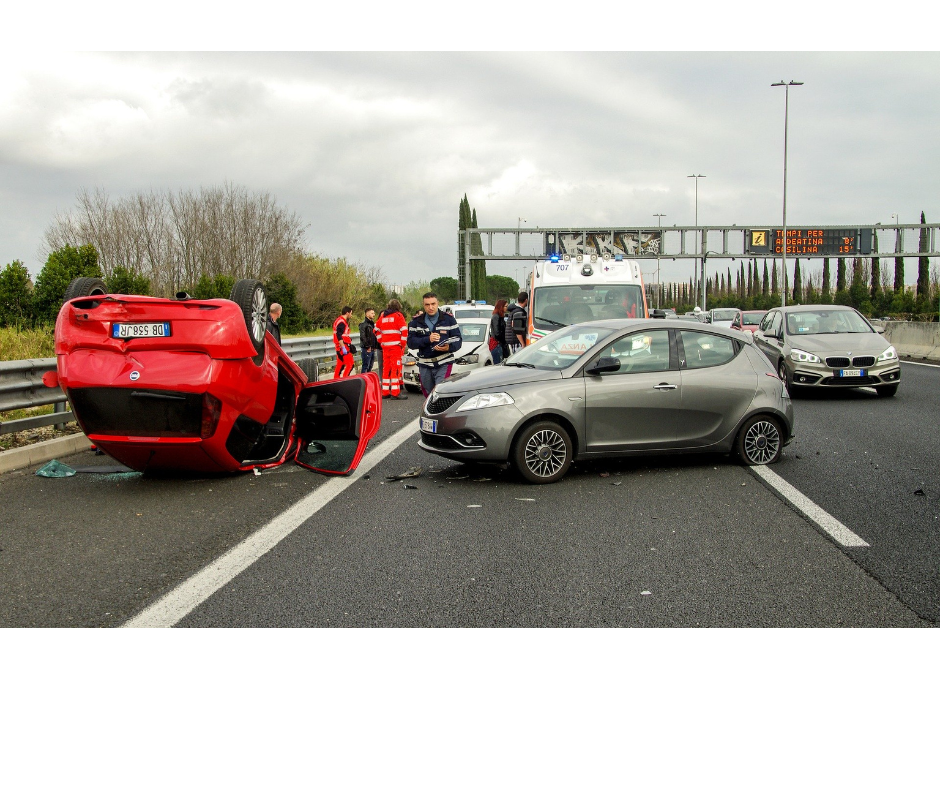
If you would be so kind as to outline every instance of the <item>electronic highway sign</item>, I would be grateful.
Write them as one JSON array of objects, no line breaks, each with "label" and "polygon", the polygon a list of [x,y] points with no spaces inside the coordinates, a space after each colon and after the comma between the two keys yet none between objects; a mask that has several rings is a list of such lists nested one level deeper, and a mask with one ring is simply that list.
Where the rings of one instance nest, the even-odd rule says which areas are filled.
[{"label": "electronic highway sign", "polygon": [[[843,257],[871,253],[872,230],[868,228],[860,228],[800,227],[787,229],[786,255],[797,257]],[[745,234],[746,254],[784,255],[782,229],[748,229]]]}]

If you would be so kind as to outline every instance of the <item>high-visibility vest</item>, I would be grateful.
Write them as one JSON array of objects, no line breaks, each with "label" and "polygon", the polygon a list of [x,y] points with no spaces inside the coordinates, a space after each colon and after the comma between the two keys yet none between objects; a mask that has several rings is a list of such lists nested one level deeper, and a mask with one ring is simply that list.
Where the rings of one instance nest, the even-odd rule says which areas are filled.
[{"label": "high-visibility vest", "polygon": [[[332,328],[333,334],[332,334],[334,346],[338,354],[344,346],[348,349],[351,342],[351,337],[349,331],[348,319],[341,314],[334,322]],[[338,330],[342,322],[342,331]]]},{"label": "high-visibility vest", "polygon": [[376,322],[375,334],[379,344],[383,347],[399,346],[403,348],[407,345],[408,327],[404,317],[401,313],[396,311],[381,316]]}]

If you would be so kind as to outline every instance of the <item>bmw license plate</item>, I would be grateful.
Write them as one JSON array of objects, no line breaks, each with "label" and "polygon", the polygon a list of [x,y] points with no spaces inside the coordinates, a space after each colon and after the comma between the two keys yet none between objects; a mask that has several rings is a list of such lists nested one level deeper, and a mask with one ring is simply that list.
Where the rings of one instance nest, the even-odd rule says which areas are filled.
[{"label": "bmw license plate", "polygon": [[840,377],[861,377],[865,376],[865,370],[861,369],[844,369],[840,371]]},{"label": "bmw license plate", "polygon": [[437,434],[437,428],[438,424],[437,420],[421,417],[420,420],[420,427],[421,431],[433,433]]},{"label": "bmw license plate", "polygon": [[171,336],[171,331],[170,322],[137,323],[116,323],[112,324],[112,337],[121,339],[140,338],[148,338],[167,337]]}]

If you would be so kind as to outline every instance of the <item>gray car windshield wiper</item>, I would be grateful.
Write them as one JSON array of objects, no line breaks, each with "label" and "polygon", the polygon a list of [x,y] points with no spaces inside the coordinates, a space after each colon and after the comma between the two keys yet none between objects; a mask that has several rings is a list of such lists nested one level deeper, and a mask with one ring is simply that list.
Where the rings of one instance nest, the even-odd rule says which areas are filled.
[{"label": "gray car windshield wiper", "polygon": [[561,327],[565,327],[566,324],[538,316],[533,319],[543,322],[548,323],[555,326]]},{"label": "gray car windshield wiper", "polygon": [[502,364],[505,366],[515,366],[534,369],[535,365],[530,363],[520,362],[507,361]]}]

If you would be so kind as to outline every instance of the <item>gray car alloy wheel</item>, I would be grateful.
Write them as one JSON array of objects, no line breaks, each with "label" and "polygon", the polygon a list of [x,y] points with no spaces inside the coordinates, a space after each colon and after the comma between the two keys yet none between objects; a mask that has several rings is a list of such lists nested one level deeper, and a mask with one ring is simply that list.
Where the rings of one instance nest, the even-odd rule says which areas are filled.
[{"label": "gray car alloy wheel", "polygon": [[543,429],[533,435],[527,442],[525,446],[525,461],[528,468],[536,475],[540,477],[550,477],[558,473],[563,466],[567,457],[567,450],[564,440],[555,429]]},{"label": "gray car alloy wheel", "polygon": [[751,465],[764,465],[775,461],[779,456],[781,449],[781,436],[778,428],[772,419],[758,417],[750,422],[742,432],[741,449],[744,460]]},{"label": "gray car alloy wheel", "polygon": [[511,459],[514,465],[523,478],[531,483],[552,483],[562,478],[570,466],[573,454],[572,442],[566,430],[561,425],[551,421],[541,421],[529,425],[519,435],[514,446]]}]

